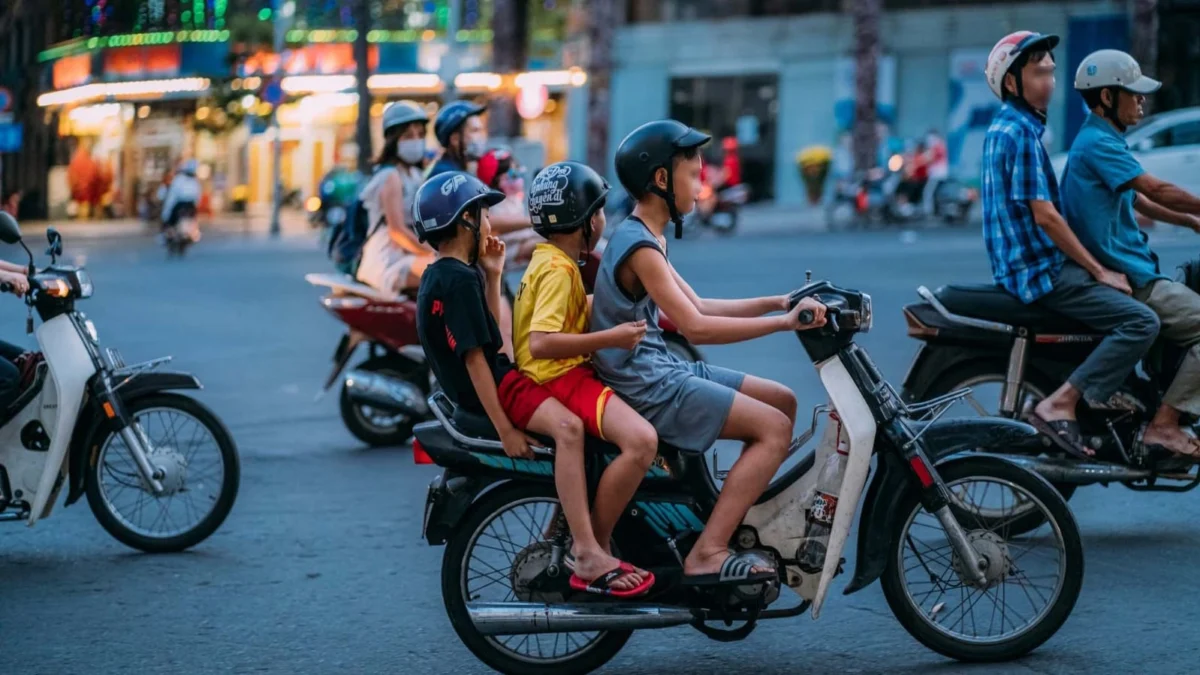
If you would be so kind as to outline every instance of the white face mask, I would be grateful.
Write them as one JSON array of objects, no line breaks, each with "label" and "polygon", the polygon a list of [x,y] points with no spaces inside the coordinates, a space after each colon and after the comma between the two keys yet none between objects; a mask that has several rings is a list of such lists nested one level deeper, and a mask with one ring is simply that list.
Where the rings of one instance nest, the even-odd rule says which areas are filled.
[{"label": "white face mask", "polygon": [[477,138],[466,142],[464,155],[469,159],[480,159],[487,151],[487,140]]},{"label": "white face mask", "polygon": [[425,153],[425,141],[422,137],[415,139],[408,139],[399,141],[397,148],[399,158],[406,163],[412,165],[418,164],[423,158]]}]

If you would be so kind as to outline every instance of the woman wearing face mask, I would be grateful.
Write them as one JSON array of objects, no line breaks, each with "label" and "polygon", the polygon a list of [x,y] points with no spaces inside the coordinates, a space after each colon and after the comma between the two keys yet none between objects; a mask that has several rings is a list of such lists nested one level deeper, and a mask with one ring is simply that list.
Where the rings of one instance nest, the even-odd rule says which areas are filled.
[{"label": "woman wearing face mask", "polygon": [[[489,216],[495,215],[502,218],[528,220],[529,216],[526,210],[524,181],[520,169],[510,151],[506,149],[496,149],[485,153],[478,163],[477,177],[491,188],[505,194],[506,200],[489,209]],[[528,262],[537,243],[545,240],[532,229],[526,228],[498,235],[500,239],[506,243],[506,269]]]},{"label": "woman wearing face mask", "polygon": [[368,215],[368,238],[364,245],[357,275],[358,280],[382,291],[397,292],[418,286],[421,274],[433,260],[434,252],[428,245],[420,243],[408,220],[414,197],[423,180],[422,172],[428,116],[419,104],[409,101],[400,101],[388,107],[383,114],[384,145],[375,163],[375,172],[362,191],[360,197]]}]

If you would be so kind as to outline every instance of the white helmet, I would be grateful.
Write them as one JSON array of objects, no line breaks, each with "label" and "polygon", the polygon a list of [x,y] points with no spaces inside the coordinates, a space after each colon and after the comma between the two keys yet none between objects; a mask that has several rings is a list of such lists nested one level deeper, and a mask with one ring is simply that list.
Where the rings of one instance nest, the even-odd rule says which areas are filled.
[{"label": "white helmet", "polygon": [[385,134],[392,128],[416,122],[428,123],[429,119],[425,109],[418,103],[408,100],[401,100],[386,107],[383,112],[382,127]]},{"label": "white helmet", "polygon": [[[1004,79],[1014,62],[1024,53],[1039,47],[1048,50],[1053,50],[1059,42],[1059,36],[1025,31],[1018,31],[1005,36],[992,49],[988,57],[985,70],[986,78],[990,89],[999,99],[1004,100]],[[1021,85],[1018,81],[1018,93]]]},{"label": "white helmet", "polygon": [[1075,75],[1074,88],[1080,91],[1110,87],[1114,87],[1138,94],[1146,95],[1154,92],[1161,88],[1161,82],[1143,75],[1138,63],[1131,55],[1118,50],[1106,49],[1091,53],[1081,63]]}]

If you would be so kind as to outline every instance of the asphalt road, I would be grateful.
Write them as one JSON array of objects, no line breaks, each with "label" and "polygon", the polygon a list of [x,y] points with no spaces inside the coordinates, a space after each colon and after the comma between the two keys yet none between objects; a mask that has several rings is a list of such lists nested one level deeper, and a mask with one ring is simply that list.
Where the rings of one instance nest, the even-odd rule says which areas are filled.
[{"label": "asphalt road", "polygon": [[[0,530],[0,672],[43,673],[485,673],[452,632],[438,591],[441,549],[427,547],[418,535],[426,485],[437,469],[413,465],[408,448],[365,450],[342,427],[333,397],[313,403],[340,330],[316,303],[319,292],[303,282],[304,272],[326,270],[326,261],[312,242],[206,238],[184,262],[169,262],[147,240],[67,242],[68,256],[87,261],[97,293],[84,307],[107,345],[120,347],[129,362],[173,353],[176,367],[195,372],[207,386],[199,395],[225,419],[240,446],[244,473],[238,503],[222,530],[192,552],[171,556],[138,555],[107,537],[82,502],[31,529],[9,523]],[[710,642],[689,628],[639,633],[603,672],[641,674],[672,672],[721,675],[729,673],[1194,673],[1197,649],[1190,633],[1200,613],[1191,591],[1200,545],[1196,496],[1143,495],[1116,488],[1088,488],[1071,502],[1085,533],[1087,569],[1082,598],[1063,630],[1035,654],[1014,664],[970,668],[941,658],[912,640],[891,616],[877,585],[849,598],[832,595],[819,622],[804,617],[765,624],[746,641],[730,645]],[[725,297],[783,292],[803,282],[803,270],[873,294],[877,317],[874,331],[861,339],[888,377],[901,379],[916,347],[905,335],[900,306],[915,298],[914,287],[988,278],[978,233],[924,232],[911,244],[890,233],[684,241],[671,250],[674,263],[702,294]],[[797,391],[803,407],[824,402],[816,377],[791,335],[778,335],[747,345],[705,348],[714,363],[778,378]],[[1200,248],[1200,239],[1177,237],[1165,242],[1164,263],[1173,264]],[[23,308],[9,298],[7,338],[20,334]]]}]

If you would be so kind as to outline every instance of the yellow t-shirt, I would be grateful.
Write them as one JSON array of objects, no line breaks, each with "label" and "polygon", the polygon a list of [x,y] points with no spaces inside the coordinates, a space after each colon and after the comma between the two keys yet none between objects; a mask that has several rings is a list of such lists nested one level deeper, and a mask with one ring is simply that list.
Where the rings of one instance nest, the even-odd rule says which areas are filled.
[{"label": "yellow t-shirt", "polygon": [[586,361],[588,357],[581,356],[564,359],[534,359],[530,353],[530,337],[532,332],[581,334],[587,332],[588,326],[587,294],[577,262],[552,243],[540,243],[536,247],[521,283],[513,310],[513,335],[514,351],[520,371],[540,384],[554,379]]}]

